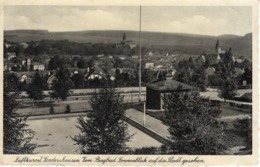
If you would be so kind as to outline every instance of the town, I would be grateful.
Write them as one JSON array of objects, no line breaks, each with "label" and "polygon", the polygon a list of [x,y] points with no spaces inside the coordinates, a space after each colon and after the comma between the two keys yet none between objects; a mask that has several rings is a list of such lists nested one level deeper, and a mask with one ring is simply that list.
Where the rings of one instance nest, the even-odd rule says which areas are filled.
[{"label": "town", "polygon": [[[56,70],[61,68],[65,69],[69,76],[72,83],[72,88],[77,89],[89,88],[102,86],[103,81],[110,81],[117,87],[123,87],[138,86],[137,77],[138,79],[138,68],[139,58],[138,53],[139,47],[126,39],[126,34],[123,34],[122,41],[116,44],[99,44],[95,45],[91,44],[87,47],[97,47],[96,51],[89,51],[94,55],[56,54],[49,50],[55,50],[60,53],[59,49],[69,49],[65,45],[70,45],[70,41],[53,41],[43,40],[39,42],[23,43],[14,43],[5,41],[5,49],[4,68],[5,72],[12,73],[18,78],[19,91],[25,91],[28,86],[31,82],[36,72],[40,74],[46,87],[44,89],[50,89],[54,79]],[[219,40],[216,38],[216,44],[212,43],[212,51],[208,53],[203,52],[198,55],[184,55],[175,51],[149,51],[148,48],[142,48],[142,84],[153,83],[157,81],[164,80],[168,77],[191,85],[203,91],[208,87],[215,87],[220,86],[218,79],[215,75],[217,65],[228,50],[227,46],[225,51],[221,49]],[[238,56],[232,55],[232,60],[235,65],[235,72],[234,77],[238,78],[238,85],[242,88],[251,88],[252,82],[252,62],[242,56]],[[63,48],[47,48],[42,50],[43,53],[37,53],[37,50],[45,45],[52,45],[56,46],[60,42]],[[202,75],[203,80],[201,82],[197,77],[194,81],[184,78],[187,77],[195,78],[198,73]],[[82,44],[73,44],[78,47]],[[119,54],[114,54],[114,52],[119,52]],[[76,52],[74,49],[70,52]],[[106,52],[102,50],[107,49]],[[43,52],[50,52],[48,54]]]}]

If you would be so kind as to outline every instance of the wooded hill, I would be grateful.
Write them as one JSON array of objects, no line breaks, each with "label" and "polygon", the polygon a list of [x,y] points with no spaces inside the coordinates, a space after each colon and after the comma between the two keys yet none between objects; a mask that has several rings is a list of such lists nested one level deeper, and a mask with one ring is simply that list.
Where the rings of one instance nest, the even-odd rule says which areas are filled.
[{"label": "wooded hill", "polygon": [[[231,47],[234,54],[243,55],[245,58],[252,59],[252,33],[247,34],[243,36],[232,35],[232,34],[217,36],[197,35],[193,34],[175,33],[146,32],[142,32],[142,45],[148,48],[173,49],[178,52],[182,53],[193,54],[201,54],[204,50],[206,53],[210,53],[214,52],[216,41],[218,38],[220,41],[220,45],[222,49],[227,49]],[[132,44],[138,44],[138,31],[123,31],[119,30],[111,31],[86,31],[64,32],[50,32],[46,30],[12,30],[8,31],[4,31],[4,38],[8,41],[17,42],[19,43],[24,42],[35,41],[39,41],[43,39],[58,40],[64,40],[64,39],[75,42],[84,43],[120,43],[122,39],[123,34],[126,33],[126,37],[128,41],[133,41]]]}]

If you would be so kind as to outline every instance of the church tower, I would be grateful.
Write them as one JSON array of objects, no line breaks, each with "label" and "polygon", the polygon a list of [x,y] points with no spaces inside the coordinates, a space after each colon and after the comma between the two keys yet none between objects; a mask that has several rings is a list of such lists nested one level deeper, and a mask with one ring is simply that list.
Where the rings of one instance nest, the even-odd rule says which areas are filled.
[{"label": "church tower", "polygon": [[124,32],[123,37],[121,43],[123,45],[127,44],[126,43],[126,34]]},{"label": "church tower", "polygon": [[126,34],[124,32],[123,37],[123,41],[126,40]]},{"label": "church tower", "polygon": [[216,44],[215,48],[215,52],[216,54],[220,54],[221,50],[219,42],[219,40],[218,38]]}]

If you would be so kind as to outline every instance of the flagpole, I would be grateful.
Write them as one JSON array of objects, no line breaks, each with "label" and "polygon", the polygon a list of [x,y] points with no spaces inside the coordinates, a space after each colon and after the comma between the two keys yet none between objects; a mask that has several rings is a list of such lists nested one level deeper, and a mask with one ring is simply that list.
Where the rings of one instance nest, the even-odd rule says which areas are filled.
[{"label": "flagpole", "polygon": [[139,25],[139,102],[141,102],[141,5],[140,7],[140,18],[139,22],[140,20]]},{"label": "flagpole", "polygon": [[144,114],[143,117],[143,126],[145,126],[145,119],[146,111],[145,100],[142,104],[141,99],[141,64],[142,60],[141,55],[141,46],[142,48],[141,43],[141,12],[142,14],[141,5],[140,8],[140,16],[139,31],[139,103],[143,105]]}]

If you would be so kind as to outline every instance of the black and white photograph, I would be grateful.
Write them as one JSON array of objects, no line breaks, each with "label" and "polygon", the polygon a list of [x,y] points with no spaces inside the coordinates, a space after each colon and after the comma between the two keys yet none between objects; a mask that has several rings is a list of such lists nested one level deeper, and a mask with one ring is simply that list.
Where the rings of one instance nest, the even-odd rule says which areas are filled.
[{"label": "black and white photograph", "polygon": [[[124,159],[124,155],[198,155],[213,155],[252,156],[257,138],[253,138],[253,128],[254,122],[253,111],[256,100],[253,97],[253,76],[257,77],[257,72],[253,75],[254,66],[253,51],[253,6],[197,6],[115,5],[73,5],[69,6],[57,5],[5,5],[3,18],[3,155],[50,155],[61,154],[66,156],[59,161],[52,157],[48,161],[70,162],[69,155],[123,155],[119,157],[115,160],[124,163],[131,161]],[[30,159],[17,157],[15,162],[30,161]],[[136,161],[147,161],[142,157]]]}]

